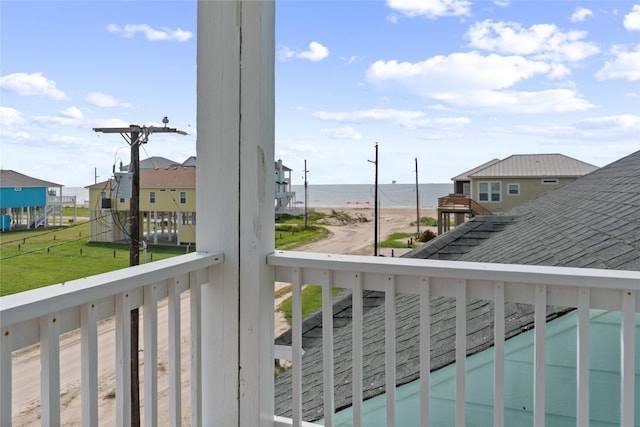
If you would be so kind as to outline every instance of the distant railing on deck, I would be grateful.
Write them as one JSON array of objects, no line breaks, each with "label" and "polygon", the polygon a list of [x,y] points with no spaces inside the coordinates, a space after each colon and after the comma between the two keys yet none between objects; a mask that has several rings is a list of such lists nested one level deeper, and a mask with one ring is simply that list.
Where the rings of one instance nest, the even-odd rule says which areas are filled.
[{"label": "distant railing on deck", "polygon": [[170,425],[181,426],[181,377],[180,294],[190,290],[191,404],[191,425],[202,425],[200,372],[201,366],[201,309],[200,286],[209,280],[210,267],[223,262],[223,253],[193,253],[4,297],[0,298],[0,426],[12,425],[12,353],[38,342],[40,346],[41,391],[40,400],[42,425],[61,426],[60,383],[60,334],[80,329],[81,361],[81,385],[82,425],[98,425],[98,321],[115,316],[116,330],[116,391],[116,426],[130,425],[130,365],[127,357],[130,353],[130,311],[138,307],[143,307],[144,367],[144,416],[146,425],[157,425],[158,301],[168,298],[169,374]]},{"label": "distant railing on deck", "polygon": [[334,348],[332,304],[332,288],[346,288],[352,291],[352,364],[353,426],[361,426],[363,414],[363,327],[363,290],[384,291],[385,304],[386,426],[395,426],[396,342],[395,300],[398,293],[419,295],[420,311],[420,425],[429,425],[429,391],[431,336],[430,299],[434,297],[451,297],[456,299],[455,328],[455,409],[456,425],[465,426],[465,371],[467,322],[466,303],[468,299],[494,301],[494,347],[495,351],[494,394],[494,426],[504,425],[505,377],[505,302],[525,303],[534,305],[534,394],[533,425],[545,425],[545,349],[546,309],[548,305],[577,308],[577,426],[589,425],[589,314],[591,308],[622,311],[620,382],[621,386],[620,425],[634,425],[634,412],[637,399],[634,395],[635,363],[635,315],[640,309],[640,272],[535,266],[512,265],[319,254],[296,252],[276,252],[268,257],[268,264],[275,267],[276,280],[292,283],[293,300],[292,321],[292,425],[297,426],[302,424],[302,347],[301,289],[304,283],[322,285],[323,383],[324,426],[334,426]]}]

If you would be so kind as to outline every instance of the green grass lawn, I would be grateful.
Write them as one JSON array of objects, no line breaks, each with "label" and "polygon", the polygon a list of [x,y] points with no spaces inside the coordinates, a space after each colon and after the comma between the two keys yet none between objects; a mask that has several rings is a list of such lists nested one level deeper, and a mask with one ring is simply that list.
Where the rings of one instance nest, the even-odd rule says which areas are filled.
[{"label": "green grass lawn", "polygon": [[[317,285],[307,285],[302,290],[302,318],[304,319],[322,305],[322,287]],[[277,308],[277,310],[282,312],[290,325],[292,321],[292,297],[287,297]],[[334,297],[343,290],[340,288],[332,288],[332,294]]]},{"label": "green grass lawn", "polygon": [[[379,242],[379,247],[394,248],[412,248],[418,246],[418,245],[415,239],[415,233],[405,233],[397,232],[392,234],[388,236],[386,240]],[[412,244],[409,245],[407,242],[412,240]]]},{"label": "green grass lawn", "polygon": [[[0,296],[11,294],[49,285],[68,281],[123,268],[129,266],[129,248],[128,244],[108,243],[89,243],[88,238],[89,231],[87,221],[68,227],[54,227],[42,229],[1,233],[0,238]],[[148,245],[147,250],[147,261],[150,262],[186,253],[186,246],[164,246]]]}]

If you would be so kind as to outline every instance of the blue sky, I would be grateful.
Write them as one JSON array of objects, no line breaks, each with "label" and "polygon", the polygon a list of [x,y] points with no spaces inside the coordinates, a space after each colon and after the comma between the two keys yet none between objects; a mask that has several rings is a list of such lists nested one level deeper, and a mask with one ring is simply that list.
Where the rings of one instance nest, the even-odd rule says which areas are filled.
[{"label": "blue sky", "polygon": [[[419,163],[420,182],[449,182],[450,178],[491,159],[529,153],[560,153],[601,166],[640,149],[640,1],[460,1],[450,0],[296,1],[280,0],[276,7],[276,156],[294,170],[292,183],[301,185],[305,158],[311,184],[370,183],[374,177],[375,142],[379,143],[380,183],[415,183],[415,157]],[[96,168],[99,182],[108,178],[114,163],[129,163],[129,147],[119,135],[94,134],[92,127],[160,125],[162,117],[169,116],[169,125],[189,132],[188,136],[154,134],[141,152],[141,158],[160,156],[181,162],[196,152],[196,3],[192,1],[0,1],[0,166],[71,187],[92,185]]]}]

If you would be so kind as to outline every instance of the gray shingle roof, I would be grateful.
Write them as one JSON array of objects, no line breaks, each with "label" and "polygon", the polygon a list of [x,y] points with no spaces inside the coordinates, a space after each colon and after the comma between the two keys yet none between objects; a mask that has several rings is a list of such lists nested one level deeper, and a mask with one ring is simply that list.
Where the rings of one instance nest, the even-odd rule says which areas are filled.
[{"label": "gray shingle roof", "polygon": [[576,177],[585,175],[597,169],[597,167],[582,161],[560,154],[528,154],[526,155],[514,155],[469,174],[473,178],[506,177]]},{"label": "gray shingle roof", "polygon": [[[479,217],[454,229],[408,255],[417,258],[433,258],[471,261],[602,268],[640,271],[640,151],[547,193],[503,215]],[[377,292],[367,292],[365,302],[363,343],[364,365],[364,399],[384,393],[384,294]],[[398,295],[396,305],[397,384],[403,384],[418,379],[419,361],[419,305],[417,296]],[[303,417],[308,420],[322,419],[322,349],[317,340],[321,335],[320,311],[309,322],[305,321],[303,341]],[[335,405],[337,409],[351,405],[351,295],[346,293],[339,296],[334,308]],[[431,364],[434,370],[455,362],[455,300],[448,298],[435,298],[430,301],[432,312]],[[473,354],[491,346],[493,338],[493,303],[485,301],[468,300],[467,305],[467,354]],[[505,307],[506,336],[510,337],[530,328],[533,323],[533,310],[530,305],[507,303]],[[276,379],[275,409],[277,415],[291,416],[291,373],[287,370]],[[546,319],[552,319],[567,312],[561,308],[548,307]],[[276,340],[281,343],[291,342],[286,335]]]},{"label": "gray shingle roof", "polygon": [[[640,155],[639,151],[513,209],[503,215],[488,217],[478,217],[442,236],[431,244],[426,245],[412,253],[413,258],[428,258],[453,259],[464,261],[552,265],[640,271]],[[439,248],[441,239],[454,246],[460,246],[459,241],[469,242],[474,230],[483,230],[487,222],[495,222],[505,224],[504,230],[493,234],[488,239],[475,239],[475,244],[451,256],[451,248]]]},{"label": "gray shingle roof", "polygon": [[28,176],[12,170],[0,170],[0,187],[23,187],[27,188],[34,187],[60,187],[63,185]]}]

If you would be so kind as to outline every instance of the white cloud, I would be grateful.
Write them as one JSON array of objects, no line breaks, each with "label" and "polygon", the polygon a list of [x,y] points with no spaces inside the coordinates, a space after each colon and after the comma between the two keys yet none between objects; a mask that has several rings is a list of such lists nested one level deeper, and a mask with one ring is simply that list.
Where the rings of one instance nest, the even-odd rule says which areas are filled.
[{"label": "white cloud", "polygon": [[60,116],[34,116],[33,119],[34,121],[42,123],[54,124],[64,126],[77,126],[80,124],[80,120],[75,118]]},{"label": "white cloud", "polygon": [[556,77],[559,69],[543,62],[533,61],[517,56],[502,56],[494,54],[484,56],[476,52],[454,53],[447,56],[437,56],[416,63],[379,60],[372,64],[366,72],[367,81],[371,84],[383,88],[392,87],[399,87],[421,96],[433,96],[434,94],[451,91],[463,91],[487,89],[501,89],[510,87],[522,80],[538,75],[548,74],[552,77]]},{"label": "white cloud", "polygon": [[349,139],[358,140],[362,138],[361,134],[351,127],[343,127],[341,128],[322,129],[321,133],[333,139]]},{"label": "white cloud", "polygon": [[192,32],[179,29],[181,28],[175,29],[165,28],[155,29],[146,24],[129,24],[122,27],[116,24],[109,24],[107,27],[107,31],[114,33],[118,33],[123,35],[123,37],[130,38],[134,37],[137,33],[141,33],[150,41],[173,41],[184,42],[189,40],[192,36]]},{"label": "white cloud", "polygon": [[296,51],[286,46],[281,46],[278,50],[278,55],[279,59],[284,60],[295,57],[296,58],[307,59],[313,62],[318,62],[325,58],[329,55],[329,50],[324,46],[318,42],[314,41],[309,44],[309,49],[306,51]]},{"label": "white cloud", "polygon": [[387,6],[409,17],[422,16],[432,19],[445,16],[468,16],[471,14],[470,10],[471,2],[463,0],[387,0]]},{"label": "white cloud", "polygon": [[84,117],[82,112],[76,107],[72,106],[64,110],[61,110],[60,113],[63,117],[80,120]]},{"label": "white cloud", "polygon": [[535,59],[551,59],[557,61],[579,61],[599,52],[598,48],[595,44],[581,41],[587,36],[587,32],[579,31],[562,32],[554,24],[539,24],[526,28],[515,22],[495,22],[491,20],[486,20],[472,25],[466,35],[470,42],[470,46],[476,48],[504,54],[533,55]]},{"label": "white cloud", "polygon": [[585,7],[577,7],[571,17],[572,22],[583,22],[586,18],[590,16],[593,17],[594,13],[589,9],[583,8]]},{"label": "white cloud", "polygon": [[634,5],[631,12],[625,16],[624,21],[624,25],[627,30],[632,31],[640,31],[640,5]]},{"label": "white cloud", "polygon": [[493,2],[495,3],[494,4],[500,7],[506,7],[510,5],[510,2],[508,1],[503,1],[497,0]]},{"label": "white cloud", "polygon": [[626,114],[624,115],[599,117],[581,120],[575,123],[574,126],[579,129],[587,130],[593,130],[600,129],[605,130],[609,129],[624,130],[631,130],[640,132],[640,116]]},{"label": "white cloud", "polygon": [[613,51],[615,57],[612,61],[607,61],[603,67],[594,76],[599,80],[625,79],[631,81],[640,80],[640,45],[637,46],[635,51],[630,52],[621,47],[615,47]]},{"label": "white cloud", "polygon": [[130,104],[121,102],[116,98],[110,95],[105,94],[100,92],[90,92],[87,96],[87,101],[90,103],[99,107],[113,107],[117,106],[124,107],[130,107]]},{"label": "white cloud", "polygon": [[537,92],[497,91],[482,90],[463,93],[451,93],[434,96],[434,98],[459,108],[481,108],[487,111],[514,113],[536,113],[582,111],[592,108],[594,106],[580,96],[578,92],[568,89],[553,89]]},{"label": "white cloud", "polygon": [[321,111],[313,114],[316,118],[329,121],[358,123],[373,122],[383,122],[396,124],[408,128],[445,128],[460,127],[470,123],[469,119],[464,117],[450,118],[427,118],[424,112],[417,111],[386,109],[371,109],[346,112],[325,112]]},{"label": "white cloud", "polygon": [[21,116],[21,113],[17,110],[13,108],[9,107],[0,106],[0,125],[5,126],[18,126],[24,124],[24,120]]},{"label": "white cloud", "polygon": [[6,76],[0,77],[0,87],[24,96],[35,95],[46,96],[58,100],[68,99],[64,92],[58,89],[55,82],[44,77],[43,73],[39,72],[30,74],[22,73],[18,73],[10,74]]}]

